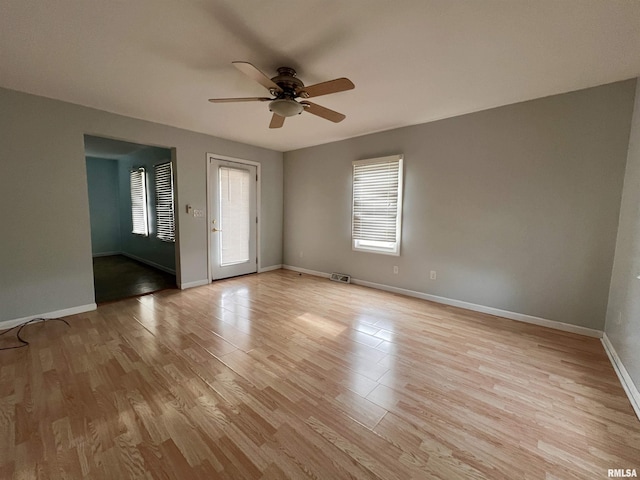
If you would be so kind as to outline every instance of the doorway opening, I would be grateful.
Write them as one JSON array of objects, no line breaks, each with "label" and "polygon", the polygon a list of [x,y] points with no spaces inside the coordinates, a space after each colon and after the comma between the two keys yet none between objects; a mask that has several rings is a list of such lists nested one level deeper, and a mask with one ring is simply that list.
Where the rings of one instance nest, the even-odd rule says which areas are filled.
[{"label": "doorway opening", "polygon": [[215,280],[258,272],[259,230],[260,164],[239,159],[210,154],[207,159],[208,177],[208,190],[209,280]]},{"label": "doorway opening", "polygon": [[84,135],[91,232],[95,297],[98,304],[146,294],[169,288],[176,288],[176,225],[174,179],[174,153],[171,149],[139,144],[89,135]]}]

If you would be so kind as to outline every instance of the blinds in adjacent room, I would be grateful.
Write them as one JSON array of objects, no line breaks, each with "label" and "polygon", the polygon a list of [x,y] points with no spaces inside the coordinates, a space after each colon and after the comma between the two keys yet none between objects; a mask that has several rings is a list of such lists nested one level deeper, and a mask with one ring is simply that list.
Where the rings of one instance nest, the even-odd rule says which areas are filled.
[{"label": "blinds in adjacent room", "polygon": [[132,218],[132,233],[147,236],[148,234],[148,214],[147,203],[146,180],[145,170],[143,167],[130,171],[131,208]]},{"label": "blinds in adjacent room", "polygon": [[374,159],[353,161],[353,194],[352,233],[353,249],[358,250],[364,250],[399,255],[401,223],[402,184],[402,155],[397,155],[388,157]]},{"label": "blinds in adjacent room", "polygon": [[175,242],[174,193],[173,184],[172,165],[170,161],[159,165],[155,165],[155,186],[156,208],[156,235],[158,239],[169,242]]}]

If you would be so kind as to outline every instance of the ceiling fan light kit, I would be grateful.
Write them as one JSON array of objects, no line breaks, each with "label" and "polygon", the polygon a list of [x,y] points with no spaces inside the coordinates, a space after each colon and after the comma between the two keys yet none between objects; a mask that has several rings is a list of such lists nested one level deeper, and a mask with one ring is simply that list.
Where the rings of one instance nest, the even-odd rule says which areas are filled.
[{"label": "ceiling fan light kit", "polygon": [[286,98],[280,98],[274,100],[269,103],[269,109],[270,111],[283,117],[288,117],[297,115],[301,113],[304,109],[303,104],[299,103],[292,99]]},{"label": "ceiling fan light kit", "polygon": [[297,115],[304,111],[336,123],[345,119],[345,115],[327,108],[308,101],[297,102],[296,98],[306,99],[318,96],[350,90],[356,86],[347,78],[341,78],[305,87],[302,81],[298,79],[296,71],[289,67],[281,67],[277,69],[278,75],[270,79],[262,72],[253,65],[247,62],[233,62],[234,66],[267,89],[274,98],[264,97],[230,98],[209,99],[213,103],[221,103],[259,101],[269,101],[269,110],[274,114],[268,128],[281,128],[285,118]]}]

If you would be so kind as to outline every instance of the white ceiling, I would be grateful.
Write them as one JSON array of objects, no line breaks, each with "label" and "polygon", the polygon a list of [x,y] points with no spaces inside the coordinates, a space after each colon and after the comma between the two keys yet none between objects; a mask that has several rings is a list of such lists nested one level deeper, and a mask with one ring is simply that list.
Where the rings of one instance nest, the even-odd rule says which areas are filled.
[{"label": "white ceiling", "polygon": [[[233,1],[211,0],[0,0],[0,86],[261,146],[284,151],[408,125],[416,124],[530,99],[640,76],[640,0],[239,0]],[[357,89],[314,99],[318,103],[346,114],[344,122],[335,124],[306,113],[287,120],[281,130],[269,130],[270,115],[266,103],[210,104],[208,97],[262,96],[267,92],[231,66],[233,60],[250,61],[272,77],[277,66],[293,66],[306,85],[344,76],[352,79]]]}]

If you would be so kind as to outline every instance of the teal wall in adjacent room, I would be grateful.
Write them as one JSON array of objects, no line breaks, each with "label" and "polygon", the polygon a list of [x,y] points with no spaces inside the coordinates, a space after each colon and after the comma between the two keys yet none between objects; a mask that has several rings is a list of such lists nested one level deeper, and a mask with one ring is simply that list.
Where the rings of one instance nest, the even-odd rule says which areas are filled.
[{"label": "teal wall in adjacent room", "polygon": [[90,157],[86,157],[86,164],[90,215],[92,252],[93,256],[118,253],[121,251],[120,213],[120,204],[118,160]]}]

